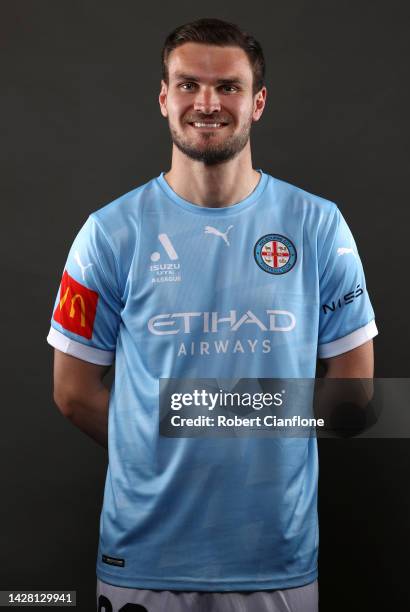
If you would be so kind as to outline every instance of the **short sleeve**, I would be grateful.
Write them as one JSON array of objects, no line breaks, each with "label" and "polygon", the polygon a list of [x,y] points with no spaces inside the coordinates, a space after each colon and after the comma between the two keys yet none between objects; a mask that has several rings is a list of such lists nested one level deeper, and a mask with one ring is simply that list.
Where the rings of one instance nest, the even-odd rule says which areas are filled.
[{"label": "short sleeve", "polygon": [[118,281],[118,264],[108,237],[92,214],[78,233],[70,250],[68,256],[55,302],[51,319],[51,327],[47,339],[48,343],[63,352],[92,363],[103,365],[109,365],[114,361],[116,344],[121,315],[122,306]]},{"label": "short sleeve", "polygon": [[374,313],[367,290],[363,268],[353,236],[345,220],[336,206],[327,228],[326,236],[321,247],[319,256],[320,306],[318,348],[318,356],[324,358],[332,357],[354,349],[377,335]]}]

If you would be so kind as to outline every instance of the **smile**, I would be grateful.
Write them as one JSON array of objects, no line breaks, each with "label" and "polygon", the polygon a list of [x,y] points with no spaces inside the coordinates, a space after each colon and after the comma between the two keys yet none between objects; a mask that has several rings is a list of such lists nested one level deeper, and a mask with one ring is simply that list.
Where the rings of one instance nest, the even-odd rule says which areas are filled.
[{"label": "smile", "polygon": [[228,124],[220,122],[222,123],[198,122],[193,122],[188,125],[190,125],[195,128],[200,129],[219,129],[224,127]]}]

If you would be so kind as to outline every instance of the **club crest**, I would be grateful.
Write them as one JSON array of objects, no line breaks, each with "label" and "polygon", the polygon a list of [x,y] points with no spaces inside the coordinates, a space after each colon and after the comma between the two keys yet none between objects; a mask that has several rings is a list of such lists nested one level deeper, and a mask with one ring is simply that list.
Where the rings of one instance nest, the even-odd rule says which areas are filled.
[{"label": "club crest", "polygon": [[289,272],[295,265],[297,258],[296,248],[290,240],[284,236],[279,234],[269,234],[260,238],[256,243],[254,249],[254,255],[256,262],[261,269],[270,274],[280,275]]}]

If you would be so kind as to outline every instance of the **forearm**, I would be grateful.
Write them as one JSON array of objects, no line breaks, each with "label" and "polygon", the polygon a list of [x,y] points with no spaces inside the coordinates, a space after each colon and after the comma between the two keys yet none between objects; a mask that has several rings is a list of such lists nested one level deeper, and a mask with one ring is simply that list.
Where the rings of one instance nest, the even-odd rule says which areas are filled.
[{"label": "forearm", "polygon": [[108,448],[108,416],[109,398],[110,392],[103,384],[100,389],[89,395],[85,398],[71,398],[66,402],[64,414],[72,423],[86,434],[95,440],[99,444],[105,448]]},{"label": "forearm", "polygon": [[330,359],[325,360],[326,373],[324,378],[317,380],[315,399],[315,414],[330,424],[332,423],[336,431],[339,426],[343,431],[344,427],[353,429],[358,427],[358,419],[363,427],[369,416],[370,404],[373,394],[373,374],[374,370],[373,349],[373,342],[369,341],[353,350]]}]

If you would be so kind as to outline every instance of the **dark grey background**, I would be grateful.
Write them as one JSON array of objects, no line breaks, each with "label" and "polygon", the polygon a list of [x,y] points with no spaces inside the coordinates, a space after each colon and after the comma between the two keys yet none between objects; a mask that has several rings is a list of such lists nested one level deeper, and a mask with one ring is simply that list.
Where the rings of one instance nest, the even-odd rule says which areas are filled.
[{"label": "dark grey background", "polygon": [[[171,2],[34,0],[1,2],[0,19],[2,210],[2,372],[3,388],[0,471],[1,484],[0,589],[77,589],[79,611],[93,611],[95,584],[95,558],[106,461],[105,452],[65,421],[51,402],[52,349],[45,343],[52,307],[69,246],[89,213],[170,167],[170,146],[167,124],[159,112],[160,49],[166,34],[178,24],[209,15],[231,20],[253,33],[264,46],[268,72],[268,105],[253,135],[254,166],[338,203],[359,245],[380,334],[375,343],[377,376],[409,377],[408,344],[408,315],[409,217],[407,176],[409,144],[409,8],[406,2],[347,1],[209,2],[204,7],[192,2]],[[387,601],[390,608],[405,609],[410,602],[407,585],[410,513],[408,440],[321,440],[320,512],[321,524],[320,583],[321,612],[384,610]]]}]

